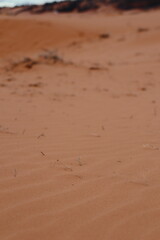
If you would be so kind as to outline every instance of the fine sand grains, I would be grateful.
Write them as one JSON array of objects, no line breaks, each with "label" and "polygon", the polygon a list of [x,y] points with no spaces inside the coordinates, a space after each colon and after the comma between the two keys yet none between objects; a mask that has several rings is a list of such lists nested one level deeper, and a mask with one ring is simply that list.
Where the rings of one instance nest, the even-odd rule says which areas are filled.
[{"label": "fine sand grains", "polygon": [[0,16],[0,146],[0,239],[5,240],[101,240],[158,240],[160,235],[160,214],[159,210],[160,198],[160,124],[160,83],[159,78],[160,70],[159,66],[160,56],[159,48],[160,36],[160,17],[159,10],[147,12],[131,12],[107,16],[104,12],[81,14],[48,14],[36,16],[24,14],[17,16]]}]

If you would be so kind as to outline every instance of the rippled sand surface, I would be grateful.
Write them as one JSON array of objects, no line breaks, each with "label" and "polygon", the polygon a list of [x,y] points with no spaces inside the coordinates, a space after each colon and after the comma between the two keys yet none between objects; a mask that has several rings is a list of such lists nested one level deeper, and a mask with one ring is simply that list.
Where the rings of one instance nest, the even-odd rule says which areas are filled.
[{"label": "rippled sand surface", "polygon": [[0,16],[0,239],[5,240],[131,240],[158,240],[160,235],[160,127],[160,33],[160,10],[156,10],[148,12],[132,12],[107,16],[104,12],[95,13],[62,15],[51,14],[38,16],[23,14],[16,17],[10,16]]}]

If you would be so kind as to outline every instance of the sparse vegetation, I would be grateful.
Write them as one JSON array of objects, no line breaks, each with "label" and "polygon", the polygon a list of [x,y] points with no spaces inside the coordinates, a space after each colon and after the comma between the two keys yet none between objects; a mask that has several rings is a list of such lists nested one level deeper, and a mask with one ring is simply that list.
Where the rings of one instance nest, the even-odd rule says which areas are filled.
[{"label": "sparse vegetation", "polygon": [[64,62],[62,58],[54,51],[48,51],[44,52],[45,53],[39,55],[39,62],[50,64],[48,63],[53,64],[60,62],[58,63],[62,63]]},{"label": "sparse vegetation", "polygon": [[[111,5],[117,8],[125,10],[134,9],[134,8],[145,9],[153,8],[159,6],[160,6],[160,1],[158,0],[71,0],[73,1],[67,0],[65,0],[61,2],[57,2],[47,3],[43,5],[38,5],[40,6],[34,5],[29,6],[17,7],[16,7],[13,12],[11,8],[10,10],[6,9],[7,13],[15,15],[26,12],[29,12],[33,14],[39,14],[47,12],[61,12],[59,13],[68,12],[74,12],[72,11],[79,12],[85,12],[90,10],[94,10],[98,9],[103,6],[107,6]],[[4,8],[0,8],[0,13],[1,13],[5,12]]]},{"label": "sparse vegetation", "polygon": [[25,57],[21,60],[14,62],[12,62],[10,67],[6,68],[7,71],[12,70],[14,70],[19,71],[28,69],[28,70],[32,69],[35,65],[43,64],[47,64],[51,65],[59,63],[64,64],[72,64],[71,62],[67,61],[66,61],[61,57],[54,51],[45,51],[45,52],[41,54],[34,58],[29,57]]}]

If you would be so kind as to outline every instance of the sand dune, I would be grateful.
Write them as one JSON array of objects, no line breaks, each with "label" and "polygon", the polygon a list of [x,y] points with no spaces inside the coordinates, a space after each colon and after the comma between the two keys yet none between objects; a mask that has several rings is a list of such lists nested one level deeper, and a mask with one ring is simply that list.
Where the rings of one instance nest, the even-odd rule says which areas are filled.
[{"label": "sand dune", "polygon": [[160,144],[159,130],[160,110],[159,106],[160,98],[159,66],[160,60],[159,44],[160,40],[160,18],[159,9],[148,12],[132,12],[108,16],[104,13],[73,14],[33,16],[25,14],[17,17],[5,16],[0,16],[0,72],[0,143],[1,147],[0,166],[0,239],[7,240],[30,240],[35,239],[44,240],[98,240],[102,239],[113,240],[159,240],[160,231],[159,226],[160,222],[159,205],[160,201],[159,186],[160,172],[159,168]]}]

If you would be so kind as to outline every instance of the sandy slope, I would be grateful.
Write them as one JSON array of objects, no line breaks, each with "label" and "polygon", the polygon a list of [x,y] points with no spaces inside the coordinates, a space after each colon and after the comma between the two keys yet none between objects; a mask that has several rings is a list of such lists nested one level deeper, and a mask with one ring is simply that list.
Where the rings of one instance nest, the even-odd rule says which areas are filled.
[{"label": "sandy slope", "polygon": [[[160,161],[160,82],[159,78],[160,70],[160,52],[159,48],[160,36],[160,11],[156,11],[108,16],[102,13],[81,15],[57,15],[5,17],[0,16],[0,51],[1,59],[0,72],[0,210],[0,239],[5,240],[98,240],[158,240],[160,235]],[[110,38],[100,38],[99,34],[109,34]],[[24,58],[30,57],[29,65]]]}]

